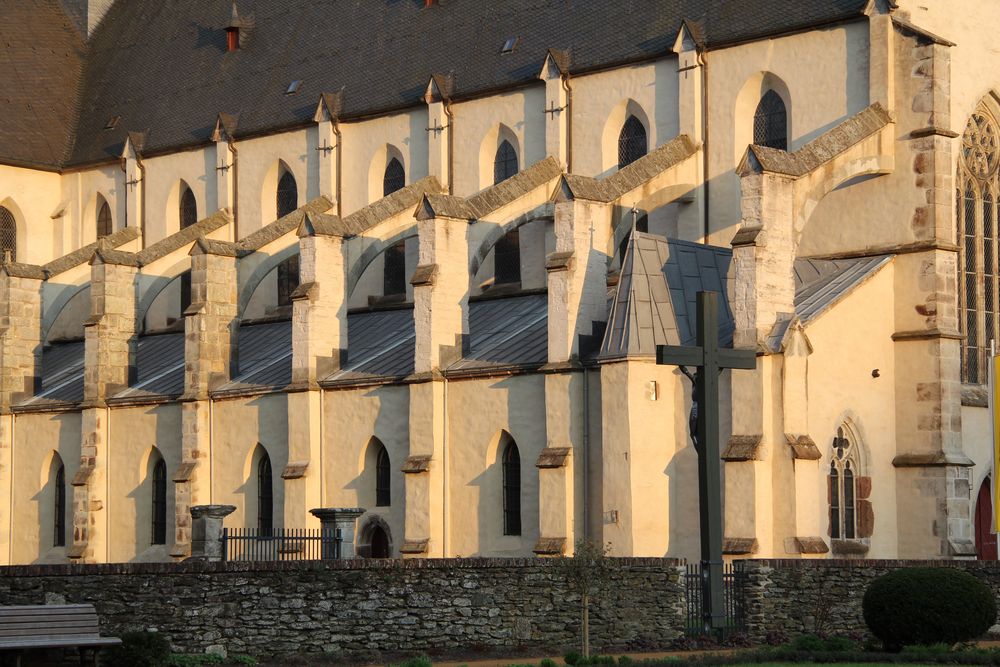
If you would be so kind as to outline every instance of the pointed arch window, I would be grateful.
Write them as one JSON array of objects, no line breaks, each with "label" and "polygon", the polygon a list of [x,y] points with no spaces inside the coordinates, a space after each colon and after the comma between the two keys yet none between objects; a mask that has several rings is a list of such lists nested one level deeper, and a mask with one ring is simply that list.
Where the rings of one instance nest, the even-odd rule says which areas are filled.
[{"label": "pointed arch window", "polygon": [[406,295],[406,256],[405,241],[399,241],[385,250],[384,255],[383,286],[383,296],[391,296]]},{"label": "pointed arch window", "polygon": [[161,457],[154,466],[152,477],[152,534],[151,545],[166,545],[167,511],[167,486],[166,463]]},{"label": "pointed arch window", "polygon": [[98,239],[110,236],[113,232],[113,222],[110,207],[105,198],[98,196],[98,211],[96,221],[97,228],[96,233]]},{"label": "pointed arch window", "polygon": [[16,223],[13,213],[5,207],[0,206],[0,260],[4,260],[9,252],[11,261],[16,261],[17,239]]},{"label": "pointed arch window", "polygon": [[300,269],[299,255],[295,254],[284,261],[277,268],[277,306],[282,307],[291,305],[291,295],[299,285],[300,281],[299,273]]},{"label": "pointed arch window", "polygon": [[517,174],[519,170],[518,157],[514,148],[509,141],[503,140],[496,151],[494,165],[494,184],[497,184]]},{"label": "pointed arch window", "polygon": [[387,165],[384,173],[383,186],[383,196],[387,196],[401,189],[405,186],[405,171],[401,162],[396,158],[392,158]]},{"label": "pointed arch window", "polygon": [[503,523],[505,535],[521,535],[521,467],[518,449],[514,442],[510,440],[505,447],[502,458],[503,480]]},{"label": "pointed arch window", "polygon": [[842,426],[833,441],[829,477],[830,539],[855,539],[857,535],[857,480],[859,467],[856,448],[846,434]]},{"label": "pointed arch window", "polygon": [[754,116],[754,144],[786,151],[788,146],[787,131],[787,113],[785,103],[779,94],[773,90],[769,90],[762,97],[759,103]]},{"label": "pointed arch window", "polygon": [[648,153],[648,141],[646,128],[636,116],[630,115],[626,120],[619,135],[618,150],[618,166],[620,170],[636,161]]},{"label": "pointed arch window", "polygon": [[298,198],[297,185],[294,177],[290,171],[284,170],[278,184],[277,192],[276,209],[278,218],[283,217],[293,212],[298,207]]},{"label": "pointed arch window", "polygon": [[520,245],[519,240],[519,230],[515,229],[510,231],[498,240],[494,248],[494,258],[495,284],[513,284],[520,283],[521,279]]},{"label": "pointed arch window", "polygon": [[982,106],[970,118],[962,138],[962,147],[957,171],[956,220],[960,250],[959,278],[960,324],[964,338],[962,345],[962,380],[971,383],[983,383],[987,380],[986,367],[990,341],[1000,339],[1000,323],[997,318],[998,308],[998,231],[997,194],[1000,190],[998,132],[996,119]]},{"label": "pointed arch window", "polygon": [[270,536],[273,532],[274,525],[273,520],[273,482],[271,461],[267,452],[262,452],[257,468],[258,516],[258,531],[261,536]]},{"label": "pointed arch window", "polygon": [[64,547],[66,544],[66,490],[65,467],[61,461],[57,461],[57,467],[54,483],[53,505],[53,546],[58,547]]},{"label": "pointed arch window", "polygon": [[386,507],[391,505],[390,469],[390,460],[387,452],[384,446],[380,446],[376,461],[376,506],[381,507]]},{"label": "pointed arch window", "polygon": [[180,228],[184,229],[196,223],[198,219],[197,204],[195,196],[192,190],[185,185],[182,185],[182,192],[179,205],[179,214]]}]

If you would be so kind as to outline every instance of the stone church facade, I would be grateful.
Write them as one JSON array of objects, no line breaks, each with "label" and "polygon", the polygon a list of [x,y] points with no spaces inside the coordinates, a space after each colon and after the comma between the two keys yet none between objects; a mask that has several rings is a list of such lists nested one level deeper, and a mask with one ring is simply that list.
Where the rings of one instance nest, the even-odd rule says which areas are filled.
[{"label": "stone church facade", "polygon": [[697,291],[721,291],[721,344],[757,351],[757,369],[723,374],[725,549],[729,557],[996,558],[989,534],[991,447],[985,384],[989,344],[998,335],[999,57],[990,47],[1000,12],[969,0],[847,0],[796,2],[522,2],[416,1],[389,3],[57,0],[0,2],[5,94],[0,107],[0,563],[174,561],[191,553],[191,506],[231,503],[230,528],[317,528],[314,507],[362,507],[355,543],[361,554],[410,558],[564,554],[581,538],[610,543],[614,555],[698,557],[697,457],[688,437],[691,385],[679,369],[655,364],[656,344],[691,344]]}]

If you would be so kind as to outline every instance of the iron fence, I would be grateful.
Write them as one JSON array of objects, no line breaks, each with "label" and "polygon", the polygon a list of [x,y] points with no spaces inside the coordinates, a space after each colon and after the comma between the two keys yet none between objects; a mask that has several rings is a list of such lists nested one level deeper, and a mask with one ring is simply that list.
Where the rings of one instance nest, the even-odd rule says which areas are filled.
[{"label": "iron fence", "polygon": [[341,529],[281,529],[261,530],[253,528],[236,529],[224,528],[222,536],[223,557],[228,561],[281,561],[326,560],[340,559],[342,540]]},{"label": "iron fence", "polygon": [[[745,593],[745,585],[747,574],[741,563],[737,562],[724,565],[724,576],[725,626],[723,633],[727,636],[747,632]],[[688,564],[685,575],[685,583],[687,607],[687,634],[691,636],[704,635],[703,599],[704,589],[703,568],[700,564]]]}]

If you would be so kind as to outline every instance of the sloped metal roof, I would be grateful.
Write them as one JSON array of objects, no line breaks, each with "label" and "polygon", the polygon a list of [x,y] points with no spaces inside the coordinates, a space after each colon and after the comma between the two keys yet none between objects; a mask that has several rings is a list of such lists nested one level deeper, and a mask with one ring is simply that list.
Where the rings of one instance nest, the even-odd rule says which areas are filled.
[{"label": "sloped metal roof", "polygon": [[795,302],[795,313],[804,324],[811,321],[884,266],[891,260],[891,256],[881,255],[879,256],[830,260],[801,258],[795,260],[794,267],[796,285]]},{"label": "sloped metal roof", "polygon": [[473,302],[469,306],[469,337],[467,354],[449,368],[449,372],[543,365],[547,360],[547,315],[548,297],[546,293]]},{"label": "sloped metal roof", "polygon": [[629,241],[619,282],[610,306],[609,318],[599,358],[612,359],[630,356],[654,356],[657,345],[668,344],[693,345],[696,341],[695,320],[698,291],[714,291],[721,294],[719,301],[719,343],[723,346],[731,346],[734,324],[728,301],[726,285],[732,250],[661,237],[641,232],[633,232]]},{"label": "sloped metal roof", "polygon": [[346,384],[380,378],[397,379],[412,375],[414,368],[415,342],[415,329],[412,307],[392,310],[353,313],[348,315],[348,346],[347,359],[342,369],[334,373],[325,380],[323,384]]},{"label": "sloped metal roof", "polygon": [[185,342],[185,334],[181,332],[167,334],[142,336],[137,339],[136,360],[136,381],[132,386],[116,395],[115,399],[139,399],[147,397],[178,397],[184,392]]},{"label": "sloped metal roof", "polygon": [[84,386],[84,361],[85,357],[84,340],[55,344],[43,348],[41,363],[41,387],[38,393],[22,404],[26,406],[37,406],[47,404],[76,403],[83,400]]},{"label": "sloped metal roof", "polygon": [[237,365],[233,379],[216,391],[223,392],[257,388],[271,389],[284,387],[291,383],[292,357],[292,324],[290,319],[256,324],[244,324],[238,329]]}]

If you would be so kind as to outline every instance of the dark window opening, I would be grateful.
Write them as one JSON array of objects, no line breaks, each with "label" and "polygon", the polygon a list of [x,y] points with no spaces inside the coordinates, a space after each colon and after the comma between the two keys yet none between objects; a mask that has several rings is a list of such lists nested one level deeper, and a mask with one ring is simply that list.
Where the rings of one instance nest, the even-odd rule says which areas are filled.
[{"label": "dark window opening", "polygon": [[180,275],[180,314],[182,318],[192,302],[192,277],[190,271],[186,271]]},{"label": "dark window opening", "polygon": [[503,473],[503,519],[505,535],[521,535],[521,510],[520,506],[521,496],[521,474],[519,453],[516,444],[510,441],[505,448],[502,461]]},{"label": "dark window opening", "polygon": [[161,458],[155,465],[153,470],[152,507],[152,537],[151,544],[156,545],[166,544],[167,506],[166,498],[167,492],[166,465]]},{"label": "dark window opening", "polygon": [[63,547],[66,543],[66,490],[65,469],[64,465],[60,462],[55,478],[53,527],[54,531],[53,544],[56,547]]},{"label": "dark window opening", "polygon": [[5,207],[0,206],[0,252],[2,255],[1,259],[5,262],[9,252],[10,261],[16,261],[17,238],[16,225],[13,213]]},{"label": "dark window opening", "polygon": [[273,518],[273,486],[271,460],[265,451],[258,462],[258,531],[260,536],[270,536],[273,532],[274,527]]},{"label": "dark window opening", "polygon": [[391,505],[390,481],[390,461],[386,450],[383,445],[379,450],[377,457],[376,468],[376,506],[383,507]]},{"label": "dark window opening", "polygon": [[397,158],[392,158],[385,169],[383,183],[383,196],[387,196],[401,189],[405,186],[405,171],[401,163]]},{"label": "dark window opening", "polygon": [[184,187],[180,201],[180,208],[179,212],[180,228],[184,229],[196,223],[198,219],[196,198],[190,188]]},{"label": "dark window opening", "polygon": [[391,556],[388,536],[381,526],[375,526],[372,530],[370,548],[370,558],[388,558]]},{"label": "dark window opening", "polygon": [[288,171],[284,171],[279,181],[277,192],[277,217],[281,218],[295,211],[298,205],[298,200],[297,185],[294,176]]},{"label": "dark window opening", "polygon": [[503,140],[499,146],[495,155],[494,170],[494,184],[497,184],[517,174],[519,169],[517,153],[509,141]]},{"label": "dark window opening", "polygon": [[[629,229],[620,241],[618,249],[619,266],[624,267],[625,256],[631,235],[631,229]],[[644,214],[639,216],[636,220],[635,226],[637,231],[644,233],[648,232],[648,216]],[[629,223],[631,226],[631,221],[629,218]]]},{"label": "dark window opening", "polygon": [[631,114],[623,126],[619,136],[618,153],[618,165],[620,170],[646,155],[648,150],[648,141],[646,129],[640,120]]},{"label": "dark window opening", "polygon": [[754,116],[754,144],[781,150],[787,150],[787,116],[785,104],[781,97],[773,90],[769,90],[761,99]]},{"label": "dark window opening", "polygon": [[277,306],[282,307],[291,305],[291,295],[299,285],[300,281],[299,268],[299,255],[293,255],[279,265],[277,269]]},{"label": "dark window opening", "polygon": [[520,283],[521,277],[519,231],[515,229],[509,232],[498,241],[494,248],[494,262],[495,284],[503,284]]},{"label": "dark window opening", "polygon": [[405,241],[400,241],[387,249],[384,253],[383,292],[383,296],[406,295],[406,273],[405,269],[406,261]]},{"label": "dark window opening", "polygon": [[113,233],[113,225],[110,207],[106,201],[101,198],[97,218],[97,239],[107,237]]}]

